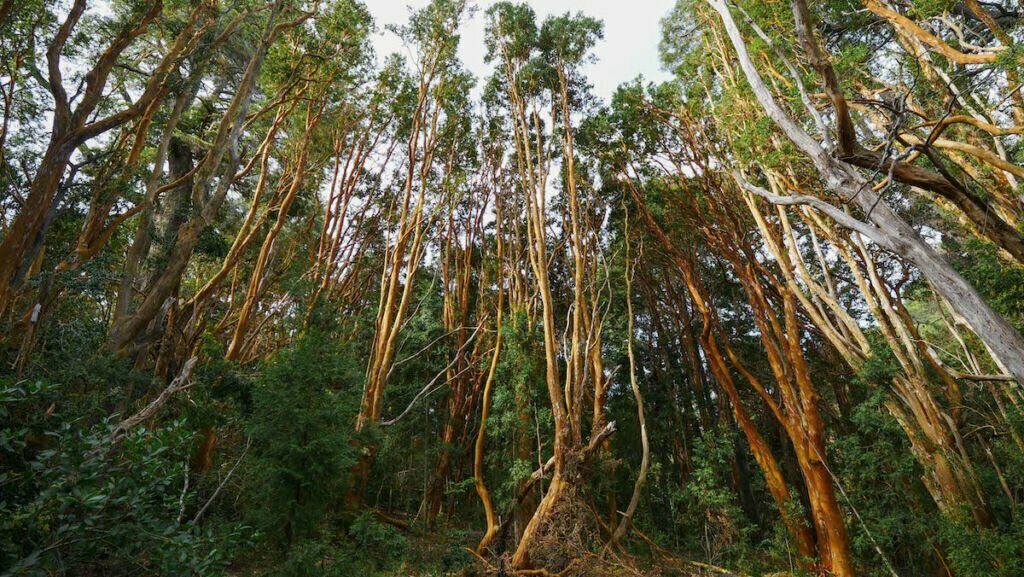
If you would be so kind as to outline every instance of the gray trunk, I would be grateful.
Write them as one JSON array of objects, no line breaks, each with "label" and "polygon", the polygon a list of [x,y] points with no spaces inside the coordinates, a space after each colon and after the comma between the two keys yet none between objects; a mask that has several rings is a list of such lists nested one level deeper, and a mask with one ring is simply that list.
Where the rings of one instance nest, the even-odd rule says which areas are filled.
[{"label": "gray trunk", "polygon": [[791,196],[778,197],[745,185],[749,190],[780,204],[808,204],[823,211],[840,225],[855,230],[916,267],[936,291],[944,297],[965,319],[970,327],[1019,383],[1024,383],[1024,338],[999,314],[988,305],[974,287],[965,279],[905,221],[887,206],[855,168],[836,159],[779,106],[754,65],[728,6],[724,0],[706,0],[721,15],[724,26],[736,51],[740,65],[754,93],[765,112],[797,147],[812,160],[827,188],[847,202],[856,206],[867,216],[867,222],[857,220],[842,210],[816,198]]}]

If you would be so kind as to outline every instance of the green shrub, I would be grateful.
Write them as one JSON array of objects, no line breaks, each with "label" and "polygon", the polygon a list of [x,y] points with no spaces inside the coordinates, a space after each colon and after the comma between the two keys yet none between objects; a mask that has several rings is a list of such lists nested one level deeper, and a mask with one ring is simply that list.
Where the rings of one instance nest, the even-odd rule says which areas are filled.
[{"label": "green shrub", "polygon": [[253,392],[254,410],[248,426],[253,446],[254,458],[247,464],[252,485],[246,494],[252,522],[265,533],[270,542],[281,544],[287,548],[301,541],[320,535],[339,508],[356,456],[351,430],[359,399],[352,384],[359,376],[359,369],[338,351],[337,343],[324,333],[302,337],[292,346],[278,354],[264,370]]},{"label": "green shrub", "polygon": [[59,392],[59,387],[38,383],[0,386],[0,520],[0,551],[3,575],[48,575],[56,573],[80,575],[215,575],[227,565],[224,553],[211,533],[179,521],[186,460],[190,443],[188,429],[182,421],[148,429],[139,426],[113,447],[109,438],[120,417],[114,415],[91,426],[84,417],[73,419],[55,410],[51,397]]},{"label": "green shrub", "polygon": [[273,577],[346,577],[360,573],[355,570],[349,551],[345,548],[331,542],[327,538],[317,540],[308,540],[292,547],[284,561],[269,574]]},{"label": "green shrub", "polygon": [[348,534],[359,555],[367,569],[380,570],[386,569],[395,565],[406,556],[409,550],[409,544],[404,536],[396,528],[381,522],[370,512],[364,512],[355,519],[349,528]]}]

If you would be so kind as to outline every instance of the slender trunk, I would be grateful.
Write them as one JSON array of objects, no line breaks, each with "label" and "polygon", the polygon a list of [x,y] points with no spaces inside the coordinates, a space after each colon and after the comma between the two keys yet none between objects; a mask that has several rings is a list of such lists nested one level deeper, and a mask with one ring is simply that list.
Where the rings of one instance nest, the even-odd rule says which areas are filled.
[{"label": "slender trunk", "polygon": [[[715,337],[716,327],[715,313],[706,296],[706,291],[694,273],[690,263],[654,219],[636,189],[632,189],[634,198],[640,206],[642,216],[652,232],[683,274],[687,287],[696,306],[704,320],[704,326],[699,338],[700,344],[705,353],[715,379],[728,397],[734,415],[763,474],[770,493],[778,508],[784,524],[796,542],[797,548],[802,560],[812,560],[817,557],[817,545],[814,537],[804,522],[793,512],[798,509],[794,504],[782,470],[768,445],[742,403],[740,395]],[[750,374],[746,371],[740,370],[746,376]]]},{"label": "slender trunk", "polygon": [[[473,471],[475,482],[475,488],[483,506],[487,525],[484,535],[476,547],[476,551],[479,555],[487,548],[497,533],[498,529],[498,523],[493,504],[485,482],[484,464],[487,420],[490,412],[494,383],[503,342],[503,328],[502,324],[504,300],[503,279],[499,279],[498,291],[497,316],[495,323],[496,338],[494,348],[483,391],[482,405],[479,429],[474,448]],[[499,267],[502,266],[502,244],[499,224],[498,257]],[[498,218],[500,223],[500,212]]]},{"label": "slender trunk", "polygon": [[629,246],[628,209],[624,219],[626,223],[625,238],[627,263],[625,277],[627,312],[627,351],[630,369],[630,384],[637,407],[638,422],[640,427],[642,451],[640,470],[636,479],[632,496],[625,512],[608,543],[609,548],[613,547],[622,539],[629,528],[636,510],[643,487],[647,477],[650,457],[650,450],[642,395],[636,377],[636,361],[633,346],[634,320],[632,298],[632,263],[630,263]]}]

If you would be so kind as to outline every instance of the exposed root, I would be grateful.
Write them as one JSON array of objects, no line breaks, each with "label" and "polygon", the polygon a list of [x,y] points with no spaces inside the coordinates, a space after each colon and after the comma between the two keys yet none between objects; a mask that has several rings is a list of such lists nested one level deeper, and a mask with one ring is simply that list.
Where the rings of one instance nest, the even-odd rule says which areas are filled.
[{"label": "exposed root", "polygon": [[529,548],[530,568],[512,569],[510,555],[506,554],[499,560],[499,569],[490,574],[502,576],[581,577],[643,577],[662,574],[659,570],[653,573],[636,568],[627,554],[607,551],[600,530],[602,522],[576,492],[570,490],[563,494],[554,504],[539,526]]},{"label": "exposed root", "polygon": [[[569,490],[554,502],[550,511],[544,516],[529,547],[529,557],[532,567],[542,568],[561,577],[568,575],[588,575],[593,573],[583,570],[581,559],[586,559],[589,553],[599,550],[603,544],[598,529],[597,524],[589,509],[580,499],[575,491]],[[573,573],[577,568],[582,571]]]},{"label": "exposed root", "polygon": [[523,569],[512,572],[515,575],[539,575],[545,577],[566,577],[576,566],[579,562],[579,560],[574,558],[566,568],[559,572],[555,573],[543,568],[537,569]]},{"label": "exposed root", "polygon": [[373,515],[380,521],[404,531],[408,530],[411,524],[411,522],[405,519],[375,508],[372,511]]},{"label": "exposed root", "polygon": [[680,558],[660,546],[635,527],[631,531],[639,540],[647,543],[655,554],[652,561],[641,564],[627,552],[622,543],[612,548],[606,547],[599,533],[599,526],[603,521],[594,514],[593,510],[577,498],[566,496],[558,501],[547,519],[540,527],[530,550],[531,568],[513,569],[511,565],[511,555],[507,553],[496,559],[489,560],[469,548],[465,549],[480,562],[474,575],[504,577],[746,577],[745,575],[705,563]]},{"label": "exposed root", "polygon": [[499,568],[496,567],[492,564],[479,553],[475,550],[468,547],[464,547],[463,549],[480,562],[484,567],[486,574],[496,574],[500,572]]}]

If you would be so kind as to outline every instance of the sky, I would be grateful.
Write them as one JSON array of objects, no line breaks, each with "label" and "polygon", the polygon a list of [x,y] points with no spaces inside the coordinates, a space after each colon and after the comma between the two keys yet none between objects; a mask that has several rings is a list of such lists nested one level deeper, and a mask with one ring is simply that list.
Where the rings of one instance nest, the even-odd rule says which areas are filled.
[{"label": "sky", "polygon": [[[581,12],[604,21],[604,38],[595,48],[597,62],[588,65],[585,70],[594,88],[594,93],[607,102],[618,86],[642,74],[647,81],[667,80],[669,75],[661,70],[658,46],[661,37],[660,21],[673,7],[675,0],[527,0],[537,14],[538,21],[549,15]],[[378,55],[382,57],[393,52],[407,53],[400,40],[393,34],[385,30],[386,24],[401,24],[407,21],[410,7],[419,8],[428,4],[429,0],[366,0],[366,4],[376,20],[379,30],[374,40]],[[460,55],[467,68],[480,80],[491,72],[491,67],[484,63],[484,11],[498,0],[476,0],[477,12],[471,20],[464,24],[461,35]]]}]

